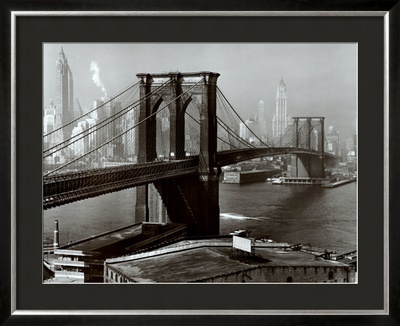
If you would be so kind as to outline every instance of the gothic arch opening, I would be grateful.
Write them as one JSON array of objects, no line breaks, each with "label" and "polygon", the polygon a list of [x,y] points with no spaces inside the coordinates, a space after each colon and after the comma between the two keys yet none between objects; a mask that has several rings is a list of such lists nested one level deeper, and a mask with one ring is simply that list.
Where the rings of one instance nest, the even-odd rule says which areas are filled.
[{"label": "gothic arch opening", "polygon": [[154,126],[155,131],[154,136],[156,159],[160,160],[169,158],[170,154],[170,133],[171,129],[170,122],[170,109],[166,105],[166,103],[161,96],[156,102],[152,110],[152,114],[156,113],[151,122]]},{"label": "gothic arch opening", "polygon": [[201,106],[198,99],[195,97],[190,97],[183,105],[184,122],[185,128],[185,140],[184,144],[185,148],[185,155],[188,156],[198,155],[200,151],[200,114]]}]

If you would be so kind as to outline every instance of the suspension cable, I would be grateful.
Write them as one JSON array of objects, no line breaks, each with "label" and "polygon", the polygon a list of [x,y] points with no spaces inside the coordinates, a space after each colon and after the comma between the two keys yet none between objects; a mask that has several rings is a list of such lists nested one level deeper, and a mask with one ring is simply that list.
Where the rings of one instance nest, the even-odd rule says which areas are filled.
[{"label": "suspension cable", "polygon": [[201,82],[204,82],[205,80],[203,77],[202,80],[201,80],[191,87],[165,105],[156,112],[153,113],[130,128],[115,136],[110,139],[102,144],[92,149],[86,153],[51,171],[46,174],[44,174],[44,176],[48,176],[48,175],[57,171],[73,163],[94,152],[100,148],[110,143],[119,137],[120,137],[138,126],[146,121],[151,118],[159,112],[160,112],[173,102],[175,101],[187,93],[195,87]]},{"label": "suspension cable", "polygon": [[231,131],[231,133],[228,132],[228,134],[232,135],[235,139],[244,145],[250,148],[255,148],[257,147],[252,144],[247,142],[238,135],[236,134],[234,130],[233,130],[227,125],[218,117],[216,118],[220,121],[218,122],[221,126],[221,123],[223,126]]},{"label": "suspension cable", "polygon": [[227,99],[223,93],[217,85],[217,89],[219,92],[223,97],[233,111],[240,120],[248,129],[260,142],[261,143],[267,147],[271,147],[270,146],[264,143],[253,131],[249,128],[248,127],[243,120],[238,114],[236,111]]},{"label": "suspension cable", "polygon": [[[246,147],[250,148],[254,148],[256,146],[242,138],[224,122],[221,118],[217,116],[217,118],[222,122],[218,122],[221,127],[228,132],[228,137],[231,136],[237,141]],[[217,93],[217,98],[219,102],[220,105],[225,109],[224,113],[228,114],[230,119],[233,121],[233,117],[232,113],[228,108],[226,104],[221,99],[220,95],[218,94]],[[229,128],[230,132],[226,129]]]},{"label": "suspension cable", "polygon": [[131,89],[138,85],[141,82],[139,81],[134,84],[118,94],[109,100],[105,102],[101,105],[76,118],[65,124],[55,129],[44,135],[43,134],[43,138],[48,136],[58,131],[75,122],[92,113],[96,110],[104,106],[112,101],[117,97],[127,92]]},{"label": "suspension cable", "polygon": [[[195,122],[199,125],[200,125],[200,122],[196,120],[193,116],[186,111],[185,114],[187,115]],[[237,147],[233,145],[221,138],[222,137],[217,136],[217,140],[218,139],[228,145],[237,148]],[[218,116],[217,119],[219,119]]]},{"label": "suspension cable", "polygon": [[[166,82],[154,91],[153,91],[148,94],[142,99],[135,101],[130,105],[127,106],[123,109],[117,113],[105,119],[83,131],[63,141],[44,151],[44,153],[48,152],[53,149],[57,148],[55,152],[57,152],[71,145],[69,143],[73,139],[79,136],[83,136],[82,137],[73,141],[73,143],[99,130],[106,125],[114,121],[132,109],[136,107],[153,95],[172,82],[170,80]],[[42,157],[44,158],[48,157],[55,153],[51,153],[46,155]],[[64,144],[66,144],[64,147],[58,147]],[[100,106],[91,111],[97,110]],[[111,101],[110,99],[107,103]],[[115,99],[116,97],[112,98]],[[88,130],[93,129],[90,131]]]}]

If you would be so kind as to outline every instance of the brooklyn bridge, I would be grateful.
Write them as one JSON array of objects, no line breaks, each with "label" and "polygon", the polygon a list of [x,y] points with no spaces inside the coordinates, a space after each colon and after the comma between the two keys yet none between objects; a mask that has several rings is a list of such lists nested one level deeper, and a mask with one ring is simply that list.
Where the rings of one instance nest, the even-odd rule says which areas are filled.
[{"label": "brooklyn bridge", "polygon": [[[261,140],[253,131],[255,142],[241,138],[238,129],[238,122],[243,120],[217,85],[219,74],[214,72],[174,72],[151,74],[139,73],[137,82],[92,110],[43,136],[44,147],[43,158],[43,208],[47,209],[130,188],[137,187],[135,221],[149,221],[149,186],[156,190],[170,220],[174,223],[187,224],[189,234],[196,235],[219,234],[219,179],[222,167],[247,160],[277,155],[293,155],[296,161],[292,173],[296,177],[325,178],[325,167],[337,159],[325,151],[324,117],[294,117],[292,123],[281,137],[272,141]],[[71,131],[79,121],[86,127],[65,140],[61,135],[67,130]],[[98,118],[96,123],[90,124],[90,119],[95,114]]]}]

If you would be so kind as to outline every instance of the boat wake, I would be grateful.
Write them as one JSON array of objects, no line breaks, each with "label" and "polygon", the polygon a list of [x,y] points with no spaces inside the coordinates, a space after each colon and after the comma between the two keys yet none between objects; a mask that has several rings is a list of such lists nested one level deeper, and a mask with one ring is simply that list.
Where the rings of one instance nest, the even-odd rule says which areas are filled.
[{"label": "boat wake", "polygon": [[235,213],[221,213],[220,216],[221,218],[230,219],[248,220],[252,220],[263,221],[268,220],[271,218],[263,217],[255,217],[245,216],[241,214]]}]

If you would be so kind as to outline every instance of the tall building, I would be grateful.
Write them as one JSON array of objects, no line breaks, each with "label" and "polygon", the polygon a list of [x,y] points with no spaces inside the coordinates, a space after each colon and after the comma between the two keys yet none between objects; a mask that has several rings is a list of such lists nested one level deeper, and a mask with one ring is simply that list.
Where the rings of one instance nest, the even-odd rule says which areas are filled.
[{"label": "tall building", "polygon": [[126,131],[122,134],[122,141],[123,147],[125,151],[126,160],[131,161],[135,160],[136,150],[135,151],[136,144],[138,137],[137,132],[138,134],[138,129],[133,127],[138,123],[139,117],[139,110],[130,109],[126,114],[126,118],[122,120],[122,130]]},{"label": "tall building", "polygon": [[348,172],[353,172],[357,171],[357,135],[354,135],[352,138],[348,139],[348,143],[346,145],[350,146],[348,147],[352,146],[351,150],[350,148],[347,154],[347,160]]},{"label": "tall building", "polygon": [[355,136],[351,137],[347,139],[346,138],[345,144],[347,152],[348,151],[355,149],[357,146],[357,141],[356,134]]},{"label": "tall building", "polygon": [[340,156],[340,150],[339,133],[333,126],[329,126],[328,131],[329,132],[325,135],[326,143],[325,148],[326,152],[327,152],[336,156]]},{"label": "tall building", "polygon": [[240,138],[241,138],[251,143],[256,145],[260,145],[259,139],[260,135],[260,130],[257,116],[253,117],[255,118],[250,118],[245,121],[244,123],[240,121]]},{"label": "tall building", "polygon": [[266,114],[265,110],[264,103],[261,99],[258,106],[258,122],[259,126],[260,136],[263,141],[267,141],[268,137],[268,131],[267,127]]},{"label": "tall building", "polygon": [[63,135],[61,130],[53,131],[61,125],[60,121],[61,117],[59,110],[57,110],[53,100],[51,99],[48,107],[44,109],[43,130],[44,135],[50,134],[44,138],[44,148],[45,150],[63,141]]},{"label": "tall building", "polygon": [[[62,47],[58,57],[56,64],[56,81],[55,79],[56,93],[55,102],[54,104],[57,111],[56,115],[61,117],[56,122],[55,129],[71,121],[75,117],[73,103],[73,76],[66,57]],[[63,140],[70,138],[72,133],[73,125],[71,124],[70,126],[63,128]]]},{"label": "tall building", "polygon": [[162,155],[162,157],[168,157],[170,152],[170,117],[169,110],[160,110],[156,115],[156,151],[158,156]]},{"label": "tall building", "polygon": [[248,137],[247,127],[246,126],[244,122],[240,121],[239,130],[239,132],[240,138],[245,139],[249,138]]},{"label": "tall building", "polygon": [[273,117],[272,122],[272,128],[273,138],[278,138],[282,137],[285,133],[286,129],[289,124],[289,117],[287,113],[287,104],[286,85],[282,78],[277,87],[276,106],[276,111]]},{"label": "tall building", "polygon": [[[101,154],[104,157],[110,160],[117,160],[119,161],[127,159],[127,153],[126,151],[129,145],[128,142],[131,141],[131,147],[133,147],[132,132],[128,133],[127,131],[134,122],[134,118],[132,114],[127,113],[121,113],[122,107],[122,103],[118,101],[113,100],[109,97],[98,100],[94,100],[94,110],[91,116],[99,126],[96,132],[96,147],[100,148]],[[130,120],[128,121],[128,116]]]},{"label": "tall building", "polygon": [[77,137],[77,140],[73,142],[70,146],[73,155],[76,156],[84,155],[86,153],[96,145],[96,132],[91,132],[96,123],[96,119],[88,118],[78,122],[72,131],[72,136],[84,134],[84,137]]}]

